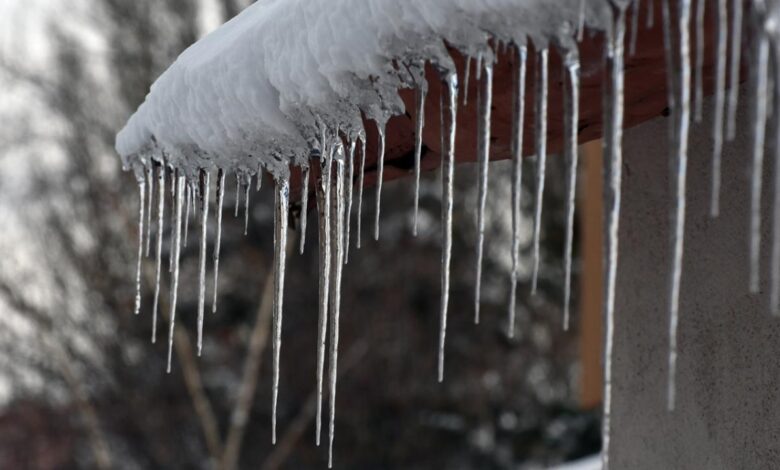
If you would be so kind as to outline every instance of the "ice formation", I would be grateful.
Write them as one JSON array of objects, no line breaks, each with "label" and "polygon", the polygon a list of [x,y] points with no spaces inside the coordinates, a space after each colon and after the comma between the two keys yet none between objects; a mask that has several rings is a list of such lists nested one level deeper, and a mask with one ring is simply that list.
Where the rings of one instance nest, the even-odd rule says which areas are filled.
[{"label": "ice formation", "polygon": [[[670,213],[672,223],[668,305],[669,321],[668,406],[674,409],[680,284],[682,272],[689,125],[702,117],[705,8],[712,9],[717,20],[714,139],[711,216],[717,216],[720,193],[720,160],[723,141],[735,137],[742,36],[743,0],[676,0],[582,0],[260,0],[222,27],[186,50],[152,87],[148,97],[117,137],[116,147],[126,168],[134,169],[140,192],[136,314],[141,306],[140,271],[145,245],[149,256],[157,170],[156,267],[152,341],[156,332],[167,183],[171,188],[171,288],[168,371],[174,331],[181,245],[186,243],[190,205],[200,204],[201,237],[199,250],[198,347],[200,352],[206,290],[206,243],[211,179],[215,179],[216,240],[213,256],[213,313],[217,308],[219,250],[226,174],[236,176],[236,218],[243,186],[245,227],[248,222],[250,180],[267,171],[275,182],[273,353],[273,437],[275,441],[287,233],[291,167],[302,167],[302,207],[306,213],[311,178],[315,193],[320,274],[316,382],[317,391],[316,442],[320,444],[327,354],[327,390],[329,401],[329,465],[333,458],[341,273],[349,252],[353,184],[357,178],[356,229],[354,244],[360,249],[366,148],[364,119],[375,122],[379,134],[378,177],[373,237],[379,239],[385,123],[405,110],[397,90],[415,88],[415,213],[413,230],[416,235],[424,104],[428,98],[439,99],[442,146],[442,256],[438,380],[443,380],[451,262],[456,122],[460,89],[466,103],[471,64],[475,62],[474,80],[479,80],[477,254],[474,314],[478,323],[485,206],[490,148],[492,79],[496,47],[509,46],[515,51],[512,147],[512,263],[507,335],[514,333],[520,223],[520,208],[527,63],[534,60],[536,174],[532,290],[536,289],[539,272],[539,245],[547,150],[548,56],[555,49],[564,60],[564,154],[567,164],[566,231],[564,253],[564,328],[569,324],[579,101],[579,44],[585,28],[605,33],[604,124],[605,188],[605,317],[603,467],[609,464],[612,365],[621,191],[624,67],[625,50],[636,51],[640,8],[645,9],[646,27],[653,27],[660,3],[667,65],[671,175],[674,198]],[[752,86],[754,142],[749,224],[750,290],[756,292],[759,284],[761,191],[766,127],[771,111],[780,109],[780,78],[772,80],[770,64],[780,64],[780,0],[750,0],[747,15],[752,46],[749,58]],[[776,178],[772,243],[770,310],[780,314],[780,178]],[[437,70],[442,84],[439,97],[430,97],[424,66]],[[467,57],[465,75],[461,81],[449,51],[451,47]],[[780,163],[780,142],[772,142],[776,161]],[[302,224],[299,251],[304,250],[306,226]]]}]

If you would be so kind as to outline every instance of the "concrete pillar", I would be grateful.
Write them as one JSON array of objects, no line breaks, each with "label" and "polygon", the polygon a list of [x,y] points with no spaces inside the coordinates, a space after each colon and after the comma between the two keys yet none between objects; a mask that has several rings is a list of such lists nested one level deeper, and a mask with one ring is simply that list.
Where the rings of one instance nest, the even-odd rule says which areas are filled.
[{"label": "concrete pillar", "polygon": [[712,99],[705,104],[705,123],[693,125],[688,180],[688,208],[680,313],[676,411],[667,413],[666,404],[668,330],[669,210],[671,203],[666,118],[659,118],[626,132],[625,153],[614,359],[613,469],[761,469],[780,468],[780,320],[768,313],[768,270],[770,243],[773,158],[768,155],[765,162],[761,293],[755,296],[748,293],[748,196],[751,141],[749,107],[743,103],[739,117],[739,133],[735,142],[726,145],[723,157],[723,179],[720,218],[709,219]]}]

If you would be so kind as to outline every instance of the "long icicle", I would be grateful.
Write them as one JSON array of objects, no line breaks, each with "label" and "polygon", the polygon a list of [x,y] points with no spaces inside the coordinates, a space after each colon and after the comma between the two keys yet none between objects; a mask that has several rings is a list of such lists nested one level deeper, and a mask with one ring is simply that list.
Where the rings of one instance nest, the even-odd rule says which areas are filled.
[{"label": "long icicle", "polygon": [[739,99],[739,87],[742,41],[742,31],[743,5],[742,0],[732,0],[732,13],[730,70],[730,89],[728,95],[728,103],[726,123],[726,140],[731,141],[736,137],[736,127],[737,123],[736,116],[737,107]]},{"label": "long icicle", "polygon": [[251,179],[251,175],[247,175],[247,180],[245,184],[244,214],[244,235],[246,236],[248,233],[249,220],[250,198]]},{"label": "long icicle", "polygon": [[152,332],[151,342],[156,343],[157,318],[158,314],[161,274],[162,268],[162,252],[164,228],[165,189],[166,172],[164,164],[160,164],[158,172],[158,203],[157,226],[156,253],[156,275],[154,299],[153,305]]},{"label": "long icicle", "polygon": [[333,244],[331,268],[330,310],[329,314],[330,326],[329,373],[329,440],[328,467],[332,469],[333,459],[333,446],[335,434],[335,416],[338,354],[340,303],[340,296],[344,250],[344,183],[345,173],[343,151],[339,145],[339,156],[336,160],[336,171],[334,180],[331,185],[331,199],[330,204],[332,224],[331,229],[331,237]]},{"label": "long icicle", "polygon": [[624,108],[624,63],[626,4],[613,4],[615,17],[612,36],[607,47],[607,69],[610,77],[606,82],[604,114],[605,125],[604,156],[604,170],[605,178],[604,195],[605,221],[605,284],[604,307],[605,328],[604,361],[604,388],[602,434],[602,469],[609,469],[609,454],[611,433],[612,359],[614,339],[614,309],[618,260],[619,225],[621,201],[622,167],[623,154],[622,147]]},{"label": "long icicle", "polygon": [[154,165],[151,160],[146,170],[146,179],[148,192],[147,205],[146,239],[145,252],[147,259],[150,255],[151,245],[151,237],[152,217],[153,207],[154,183]]},{"label": "long icicle", "polygon": [[483,65],[484,75],[479,86],[478,99],[479,116],[478,121],[478,162],[479,166],[478,177],[477,237],[476,258],[476,270],[474,304],[474,321],[477,325],[480,320],[480,299],[485,227],[485,214],[488,186],[489,155],[490,151],[493,72],[492,61],[484,60]]},{"label": "long icicle", "polygon": [[286,251],[289,204],[289,177],[285,175],[276,178],[274,240],[274,291],[273,314],[273,334],[272,353],[273,357],[272,410],[272,443],[276,444],[277,432],[277,404],[280,374],[280,357],[283,311],[283,300],[285,273]]},{"label": "long icicle", "polygon": [[198,356],[200,356],[202,351],[203,323],[204,319],[205,301],[206,279],[205,275],[206,269],[207,235],[208,231],[207,229],[209,210],[210,172],[201,170],[200,175],[200,186],[201,230],[200,250],[199,259],[199,283],[198,306],[198,317],[197,344]]},{"label": "long icicle", "polygon": [[234,214],[234,218],[238,218],[240,206],[240,186],[241,180],[240,182],[241,177],[239,173],[236,173],[236,188],[235,199]]},{"label": "long icicle", "polygon": [[[442,89],[442,116],[448,120],[442,119],[442,163],[442,237],[441,300],[438,360],[438,381],[442,383],[444,374],[444,359],[450,280],[450,271],[452,251],[452,225],[454,184],[455,142],[457,122],[457,109],[458,81],[456,73],[450,73],[445,79]],[[447,105],[447,110],[444,109],[444,101]]]},{"label": "long icicle", "polygon": [[728,28],[728,16],[726,0],[717,0],[717,46],[715,56],[716,67],[715,104],[712,135],[713,139],[712,172],[710,216],[716,218],[719,214],[721,177],[721,165],[723,142],[723,134],[725,103],[726,75],[726,63]]},{"label": "long icicle", "polygon": [[346,197],[345,216],[344,224],[345,228],[344,255],[344,265],[348,264],[349,252],[350,228],[350,217],[352,206],[354,179],[354,159],[357,142],[354,138],[351,138],[349,144],[349,151],[346,163],[348,169],[345,184]]},{"label": "long icicle", "polygon": [[641,5],[641,0],[633,0],[632,14],[631,25],[631,32],[629,40],[629,54],[632,58],[636,54],[636,50],[638,35],[639,25],[639,21]]},{"label": "long icicle", "polygon": [[174,257],[175,252],[174,247],[174,240],[173,238],[175,234],[173,227],[176,227],[176,213],[175,208],[178,197],[178,169],[174,169],[171,173],[171,207],[172,207],[170,224],[172,229],[171,234],[171,238],[169,250],[169,259],[168,272],[173,273]]},{"label": "long icicle", "polygon": [[171,373],[171,367],[174,336],[176,306],[178,293],[179,269],[179,265],[181,249],[182,223],[182,214],[184,194],[186,181],[184,176],[178,176],[176,183],[175,227],[174,231],[173,248],[174,252],[173,259],[173,269],[171,287],[170,316],[169,321],[168,349],[167,362],[167,373]]},{"label": "long icicle", "polygon": [[374,239],[379,240],[380,213],[381,205],[381,196],[383,180],[385,151],[385,122],[381,123],[377,122],[379,145],[377,165],[378,165],[377,180],[376,192],[375,209],[374,234]]},{"label": "long icicle", "polygon": [[[564,151],[568,175],[566,189],[566,229],[564,253],[564,309],[563,328],[565,332],[569,330],[571,289],[572,256],[577,175],[578,171],[578,151],[577,147],[578,141],[577,137],[579,116],[579,86],[580,66],[579,59],[576,53],[570,51],[565,64],[567,79],[563,82],[566,88],[564,94],[564,118],[565,138]],[[634,7],[638,9],[638,2]]]},{"label": "long icicle", "polygon": [[139,314],[141,306],[141,271],[144,246],[144,227],[145,209],[146,183],[143,177],[138,178],[139,194],[139,207],[138,238],[138,250],[136,276],[136,290],[134,312],[135,316]]},{"label": "long icicle", "polygon": [[513,145],[512,180],[512,269],[510,279],[510,290],[508,318],[508,337],[514,338],[516,311],[516,293],[519,270],[521,214],[522,178],[522,164],[524,139],[525,105],[525,96],[527,69],[527,46],[518,46],[517,64],[515,74],[515,84],[513,110],[513,129],[512,133]]},{"label": "long icicle", "polygon": [[536,293],[540,260],[540,242],[541,224],[545,178],[547,134],[547,110],[549,49],[543,48],[537,53],[535,91],[535,148],[537,163],[533,239],[533,249],[532,254],[533,266],[531,291],[532,295]]},{"label": "long icicle", "polygon": [[330,283],[331,242],[330,196],[332,160],[332,154],[327,150],[323,149],[320,159],[320,176],[316,182],[316,196],[318,215],[319,259],[319,316],[318,321],[316,378],[317,388],[317,403],[315,444],[319,447],[320,443],[322,420],[322,409],[324,369]]},{"label": "long icicle", "polygon": [[424,112],[424,107],[427,91],[427,83],[423,83],[416,89],[415,104],[415,137],[414,172],[415,176],[414,197],[413,234],[416,237],[418,233],[418,218],[419,208],[420,186],[421,163],[422,141],[422,133],[425,119]]},{"label": "long icicle", "polygon": [[300,233],[299,248],[299,252],[302,256],[304,252],[306,238],[306,234],[308,213],[308,198],[309,190],[310,166],[308,165],[302,168],[301,197]]},{"label": "long icicle", "polygon": [[582,41],[584,37],[584,32],[586,21],[586,0],[580,0],[578,14],[577,37],[577,41]]},{"label": "long icicle", "polygon": [[754,130],[752,154],[751,179],[751,184],[749,256],[750,264],[749,289],[751,293],[758,293],[760,282],[761,223],[761,206],[763,174],[767,112],[769,43],[765,33],[757,32],[757,40],[755,68],[753,80],[755,84],[754,111],[752,126]]},{"label": "long icicle", "polygon": [[672,229],[672,258],[670,282],[669,309],[670,322],[669,327],[668,389],[667,394],[669,411],[674,410],[675,406],[676,390],[677,339],[680,286],[683,259],[686,200],[686,188],[690,108],[690,77],[691,73],[689,25],[691,0],[681,0],[678,5],[679,9],[680,69],[678,75],[679,104],[678,109],[676,144],[673,167],[673,190],[676,200],[671,216]]},{"label": "long icicle", "polygon": [[[772,120],[774,137],[773,148],[775,161],[773,214],[772,239],[772,248],[770,262],[770,313],[776,316],[780,315],[780,116],[775,115]],[[773,83],[772,97],[775,110],[780,109],[780,82],[776,78]],[[780,50],[774,44],[772,49],[775,68],[780,62]]]},{"label": "long icicle", "polygon": [[213,277],[214,281],[212,307],[212,313],[216,313],[217,309],[218,289],[218,284],[219,264],[222,228],[222,218],[225,187],[225,174],[224,170],[220,168],[218,172],[216,193],[217,199],[216,209],[217,221],[216,239],[215,241],[213,255],[214,273]]},{"label": "long icicle", "polygon": [[655,1],[651,0],[647,2],[646,21],[646,29],[650,29],[654,28],[655,24],[655,11],[654,7]]},{"label": "long icicle", "polygon": [[694,73],[695,92],[694,99],[694,117],[696,123],[701,122],[702,118],[703,102],[703,74],[704,58],[705,18],[706,0],[696,0],[696,14],[695,18],[696,34],[696,59]]},{"label": "long icicle", "polygon": [[192,188],[189,182],[185,182],[185,210],[183,222],[184,226],[184,231],[183,246],[186,248],[188,244],[188,231],[190,215],[192,195]]},{"label": "long icicle", "polygon": [[356,218],[357,219],[356,248],[361,249],[361,234],[362,210],[363,192],[365,172],[366,156],[366,136],[361,134],[361,154],[360,167],[358,181],[358,206]]}]

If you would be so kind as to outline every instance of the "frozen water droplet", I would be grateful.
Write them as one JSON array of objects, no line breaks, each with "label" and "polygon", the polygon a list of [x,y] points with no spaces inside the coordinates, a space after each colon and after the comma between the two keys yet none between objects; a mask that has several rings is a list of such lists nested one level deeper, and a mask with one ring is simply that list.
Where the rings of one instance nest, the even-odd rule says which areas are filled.
[{"label": "frozen water droplet", "polygon": [[324,149],[320,158],[320,176],[316,182],[316,195],[318,215],[319,261],[319,313],[318,322],[316,379],[317,383],[317,406],[315,442],[318,446],[320,442],[322,420],[322,397],[326,339],[328,315],[331,264],[331,215],[330,206],[331,200],[330,196],[331,184],[332,154]]},{"label": "frozen water droplet", "polygon": [[728,16],[726,0],[718,0],[717,7],[717,44],[715,61],[716,65],[715,88],[715,106],[713,122],[713,142],[711,198],[710,217],[718,217],[719,209],[721,178],[721,161],[722,157],[726,78],[726,63],[728,28]]},{"label": "frozen water droplet", "polygon": [[171,373],[171,367],[174,335],[176,306],[177,301],[179,274],[179,265],[181,248],[182,232],[182,211],[184,203],[185,181],[185,176],[177,176],[176,185],[175,230],[174,228],[175,235],[173,241],[173,268],[171,288],[168,346],[167,367],[167,372]]},{"label": "frozen water droplet", "polygon": [[[579,60],[575,54],[568,54],[565,65],[567,78],[564,82],[565,89],[564,94],[564,126],[565,137],[564,152],[567,165],[567,178],[565,207],[566,217],[566,229],[564,253],[564,309],[563,328],[566,332],[569,328],[570,312],[571,282],[573,237],[574,227],[574,218],[576,203],[576,187],[578,170],[578,143],[579,99],[579,81],[580,67]],[[638,1],[634,8],[639,9]]]},{"label": "frozen water droplet", "polygon": [[694,99],[694,118],[697,123],[702,121],[703,97],[703,77],[705,30],[705,26],[704,22],[705,18],[706,0],[696,0],[696,14],[695,18],[696,34],[696,59],[694,73],[695,92]]},{"label": "frozen water droplet", "polygon": [[158,182],[158,203],[157,226],[156,255],[156,273],[155,290],[153,308],[152,333],[151,343],[156,343],[157,316],[159,305],[160,286],[162,265],[162,251],[164,228],[165,189],[166,172],[164,164],[159,165]]},{"label": "frozen water droplet", "polygon": [[[341,282],[343,266],[344,240],[344,184],[345,172],[343,155],[336,159],[336,171],[334,180],[331,186],[331,199],[330,204],[332,225],[331,226],[331,239],[333,243],[332,258],[330,265],[332,270],[329,303],[330,301],[330,311],[329,318],[330,322],[329,379],[329,449],[328,466],[332,469],[333,455],[333,446],[335,434],[335,415],[339,332],[340,298]],[[339,143],[337,148],[342,149]],[[338,152],[343,154],[343,149]]]},{"label": "frozen water droplet", "polygon": [[356,248],[361,249],[361,231],[362,209],[363,193],[366,158],[366,139],[365,135],[361,135],[361,156],[358,186],[358,197],[357,222],[357,233]]},{"label": "frozen water droplet", "polygon": [[303,255],[304,251],[306,238],[306,233],[308,213],[308,196],[309,190],[310,168],[308,165],[302,168],[301,209],[301,223],[300,230],[299,253]]},{"label": "frozen water droplet", "polygon": [[272,443],[276,444],[277,403],[280,373],[280,356],[283,313],[283,298],[285,271],[289,202],[289,180],[287,176],[283,176],[276,179],[274,234],[274,292],[273,315],[273,371],[272,402]]},{"label": "frozen water droplet", "polygon": [[512,135],[513,151],[512,186],[512,268],[510,280],[510,290],[508,328],[508,334],[510,338],[514,337],[516,310],[516,292],[519,269],[522,180],[523,151],[525,112],[525,96],[527,68],[527,50],[525,46],[518,47],[517,64],[514,76],[513,129]]},{"label": "frozen water droplet", "polygon": [[672,178],[675,201],[671,214],[672,226],[672,257],[670,283],[669,308],[670,315],[669,334],[668,384],[667,397],[669,410],[673,410],[675,406],[676,382],[677,339],[680,285],[682,271],[684,231],[685,225],[687,166],[690,109],[690,77],[691,73],[690,52],[690,37],[689,28],[691,4],[690,0],[684,0],[678,3],[679,12],[678,18],[680,61],[680,67],[677,72],[679,99],[678,116],[676,120],[677,130],[674,141],[676,146],[674,157]]},{"label": "frozen water droplet", "polygon": [[415,154],[414,169],[415,175],[414,198],[413,235],[417,236],[419,205],[420,185],[421,161],[422,143],[422,133],[425,119],[424,112],[424,105],[427,92],[427,82],[416,89],[415,104]]},{"label": "frozen water droplet", "polygon": [[378,161],[377,185],[376,193],[375,208],[374,239],[379,240],[380,211],[381,205],[381,196],[383,180],[385,149],[385,122],[381,123],[377,123],[379,140]]},{"label": "frozen water droplet", "polygon": [[212,313],[216,313],[217,309],[218,289],[218,282],[219,264],[222,228],[222,218],[225,187],[225,174],[224,170],[220,168],[218,171],[217,182],[217,204],[216,208],[217,222],[216,240],[215,240],[213,256],[214,268],[214,284],[212,306]]},{"label": "frozen water droplet", "polygon": [[625,23],[625,5],[619,4],[613,10],[615,14],[612,37],[608,38],[607,53],[607,68],[610,78],[605,84],[605,107],[604,111],[605,133],[605,169],[604,207],[605,213],[605,285],[604,308],[605,327],[604,360],[604,388],[602,434],[602,469],[609,469],[609,453],[611,429],[612,359],[614,331],[614,306],[618,260],[618,243],[622,171],[622,151],[624,79],[624,48],[626,28]]},{"label": "frozen water droplet", "polygon": [[444,358],[450,279],[450,270],[452,251],[452,224],[454,185],[455,141],[457,121],[457,109],[458,81],[456,73],[452,73],[445,78],[445,82],[442,87],[441,104],[440,108],[442,113],[441,128],[443,145],[442,158],[442,262],[441,273],[442,279],[439,341],[438,364],[438,381],[442,383],[444,374]]},{"label": "frozen water droplet", "polygon": [[726,123],[726,140],[731,141],[736,137],[736,113],[739,97],[739,82],[742,42],[742,29],[743,7],[742,0],[732,0],[732,13],[730,69],[730,88],[728,98],[728,105]]},{"label": "frozen water droplet", "polygon": [[183,221],[184,227],[184,231],[183,246],[186,248],[188,244],[188,231],[190,215],[190,209],[192,197],[192,189],[188,181],[185,186],[186,206],[185,213]]},{"label": "frozen water droplet", "polygon": [[146,181],[148,190],[147,207],[146,238],[145,255],[147,258],[150,256],[151,234],[154,187],[154,164],[150,161],[149,165],[146,169]]},{"label": "frozen water droplet", "polygon": [[201,170],[200,175],[200,192],[201,224],[201,234],[199,260],[199,283],[198,306],[198,337],[197,342],[198,356],[200,356],[202,351],[203,324],[204,318],[206,280],[205,276],[206,270],[207,232],[209,209],[210,173],[206,171]]},{"label": "frozen water droplet", "polygon": [[484,64],[484,78],[481,82],[478,94],[478,106],[479,110],[478,129],[478,193],[477,226],[476,269],[474,304],[475,311],[474,322],[478,325],[480,318],[480,302],[482,267],[484,244],[485,214],[488,186],[488,170],[490,146],[492,97],[493,69],[492,63],[486,60]]},{"label": "frozen water droplet", "polygon": [[144,228],[145,206],[146,183],[144,181],[142,177],[138,182],[139,188],[139,201],[138,242],[138,251],[136,275],[136,291],[134,312],[137,316],[140,312],[141,302],[141,272],[144,243]]},{"label": "frozen water droplet", "polygon": [[548,67],[549,49],[543,48],[537,54],[535,89],[535,147],[537,163],[534,219],[532,259],[533,263],[531,294],[535,294],[537,289],[540,255],[540,244],[541,222],[545,179],[547,132]]},{"label": "frozen water droplet", "polygon": [[356,141],[352,138],[349,145],[349,151],[346,164],[348,169],[347,179],[345,183],[346,191],[345,226],[344,257],[344,264],[348,263],[349,254],[350,226],[350,217],[352,205],[354,173],[354,160],[356,145]]},{"label": "frozen water droplet", "polygon": [[753,80],[755,84],[755,96],[753,106],[754,114],[751,127],[754,131],[753,140],[751,176],[750,228],[749,251],[750,268],[749,287],[751,293],[759,292],[760,272],[761,230],[761,206],[764,152],[767,116],[768,82],[769,43],[765,34],[758,32],[757,36],[753,72]]},{"label": "frozen water droplet", "polygon": [[245,186],[244,213],[244,235],[246,236],[248,233],[249,218],[250,198],[251,175],[247,175],[247,180]]},{"label": "frozen water droplet", "polygon": [[464,69],[464,76],[462,88],[463,88],[463,107],[467,106],[468,100],[469,85],[470,77],[470,73],[472,57],[469,54],[466,58]]}]

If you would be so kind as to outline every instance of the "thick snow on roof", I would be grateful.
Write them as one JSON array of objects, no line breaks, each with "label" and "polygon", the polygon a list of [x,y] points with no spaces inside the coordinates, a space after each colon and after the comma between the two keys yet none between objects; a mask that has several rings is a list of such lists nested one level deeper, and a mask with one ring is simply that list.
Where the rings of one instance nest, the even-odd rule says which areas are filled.
[{"label": "thick snow on roof", "polygon": [[[145,101],[117,137],[116,148],[127,166],[137,157],[144,163],[151,157],[159,159],[164,149],[167,162],[190,173],[199,168],[222,168],[254,173],[260,164],[273,173],[283,172],[289,164],[301,163],[318,144],[321,126],[354,135],[362,132],[361,110],[368,118],[381,122],[404,110],[396,89],[422,85],[421,61],[429,61],[445,71],[453,68],[445,43],[468,54],[490,56],[487,42],[490,36],[502,42],[524,43],[529,38],[539,45],[551,40],[565,47],[579,18],[580,0],[342,0],[261,0],[185,51],[155,83]],[[595,28],[607,23],[607,0],[586,0],[586,22]]]}]

